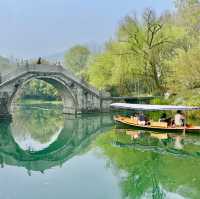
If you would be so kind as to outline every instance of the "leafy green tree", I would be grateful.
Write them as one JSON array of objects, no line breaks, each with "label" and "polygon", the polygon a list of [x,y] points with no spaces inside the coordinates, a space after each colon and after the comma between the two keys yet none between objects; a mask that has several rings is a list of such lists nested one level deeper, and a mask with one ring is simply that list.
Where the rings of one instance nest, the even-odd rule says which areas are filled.
[{"label": "leafy green tree", "polygon": [[171,27],[163,23],[162,18],[157,18],[155,14],[152,10],[149,9],[144,12],[142,25],[135,17],[133,18],[129,16],[125,18],[124,22],[121,25],[119,31],[119,42],[123,42],[127,43],[127,49],[125,54],[129,54],[133,55],[137,59],[142,60],[140,67],[142,68],[138,71],[142,71],[142,75],[144,79],[145,84],[148,85],[150,81],[153,90],[161,94],[163,94],[166,90],[166,85],[165,78],[168,74],[168,67],[164,64],[164,60],[169,58],[171,56],[172,48],[176,40],[173,33],[170,29]]},{"label": "leafy green tree", "polygon": [[184,92],[182,91],[193,89],[200,88],[200,67],[199,69],[200,63],[200,53],[199,55],[200,49],[200,45],[192,48],[187,51],[187,52],[183,50],[178,50],[176,55],[174,59],[173,58],[170,62],[171,66],[174,70],[173,76],[169,77],[171,81],[170,83],[171,88],[175,90],[175,92]]},{"label": "leafy green tree", "polygon": [[111,92],[114,95],[126,95],[132,92],[134,87],[135,81],[134,76],[136,71],[135,69],[136,61],[134,61],[132,56],[129,55],[125,56],[120,55],[120,52],[124,51],[123,50],[123,45],[118,42],[112,41],[111,41],[106,44],[106,48],[105,52],[98,55],[94,57],[92,61],[89,65],[88,74],[90,83],[94,85],[98,88],[100,89],[104,89]]},{"label": "leafy green tree", "polygon": [[125,17],[118,29],[117,39],[106,43],[105,52],[97,56],[89,66],[89,79],[91,83],[99,88],[103,87],[104,88],[115,87],[119,95],[126,95],[135,94],[139,90],[140,93],[156,93],[163,94],[167,89],[167,82],[166,78],[171,71],[165,61],[169,59],[174,55],[175,50],[179,44],[179,40],[185,36],[185,30],[180,27],[175,27],[173,23],[172,16],[166,16],[156,17],[155,13],[149,9],[144,12],[143,21],[138,20],[136,16],[133,17],[129,16]]},{"label": "leafy green tree", "polygon": [[75,46],[71,48],[65,53],[64,60],[65,66],[72,70],[74,73],[81,76],[81,74],[86,67],[87,63],[90,53],[89,49],[87,47],[80,45],[75,45]]},{"label": "leafy green tree", "polygon": [[111,81],[110,80],[112,73],[111,69],[114,63],[113,62],[112,55],[109,53],[102,53],[104,54],[97,55],[97,56],[93,58],[92,65],[93,63],[92,67],[90,67],[88,71],[89,77],[91,79],[89,79],[91,83],[100,89],[104,89],[112,85]]},{"label": "leafy green tree", "polygon": [[200,39],[200,19],[199,21],[200,13],[200,1],[198,0],[176,0],[175,3],[177,10],[175,17],[175,24],[180,26],[184,27],[187,33],[187,41],[188,39],[187,45],[188,43],[186,50],[188,49],[195,43]]}]

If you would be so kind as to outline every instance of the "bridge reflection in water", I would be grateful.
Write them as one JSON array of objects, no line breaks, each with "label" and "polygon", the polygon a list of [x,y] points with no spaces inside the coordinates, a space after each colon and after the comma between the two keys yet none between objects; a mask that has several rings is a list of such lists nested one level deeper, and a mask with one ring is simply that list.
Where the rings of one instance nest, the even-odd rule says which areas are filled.
[{"label": "bridge reflection in water", "polygon": [[46,170],[56,166],[60,166],[69,159],[78,154],[89,145],[94,136],[112,126],[112,116],[107,114],[81,116],[77,118],[72,115],[65,115],[60,114],[59,110],[47,110],[29,109],[19,109],[13,116],[13,122],[11,123],[6,122],[0,124],[0,163],[3,168],[5,164],[14,166],[25,167],[28,171],[38,171],[43,172]]}]

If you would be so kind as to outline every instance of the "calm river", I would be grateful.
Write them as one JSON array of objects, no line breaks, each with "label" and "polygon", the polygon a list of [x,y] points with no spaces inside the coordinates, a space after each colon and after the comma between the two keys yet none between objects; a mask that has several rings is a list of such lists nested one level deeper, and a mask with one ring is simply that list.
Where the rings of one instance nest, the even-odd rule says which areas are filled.
[{"label": "calm river", "polygon": [[188,135],[184,136],[175,134],[158,134],[154,132],[134,131],[115,129],[111,115],[87,115],[78,117],[62,115],[60,110],[44,108],[22,107],[14,111],[12,123],[0,122],[0,199],[83,199],[165,199],[181,199],[185,198],[200,199],[200,136],[196,135]]}]

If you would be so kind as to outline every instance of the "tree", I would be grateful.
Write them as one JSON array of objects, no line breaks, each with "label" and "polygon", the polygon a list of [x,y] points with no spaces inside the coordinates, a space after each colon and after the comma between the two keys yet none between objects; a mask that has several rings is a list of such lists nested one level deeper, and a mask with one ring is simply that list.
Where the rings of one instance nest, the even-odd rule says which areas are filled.
[{"label": "tree", "polygon": [[75,45],[75,46],[71,48],[66,52],[64,58],[66,68],[67,67],[73,71],[76,74],[80,76],[81,76],[81,74],[86,67],[87,63],[90,53],[89,49],[87,47],[80,45]]},{"label": "tree", "polygon": [[165,76],[167,75],[168,69],[164,64],[163,60],[168,58],[171,51],[171,46],[173,45],[174,41],[172,37],[171,32],[167,30],[168,26],[166,26],[161,19],[156,17],[155,13],[152,10],[148,9],[144,13],[143,18],[143,22],[142,24],[138,21],[136,17],[131,17],[129,16],[125,18],[121,25],[119,29],[119,42],[127,43],[127,48],[126,52],[121,54],[122,56],[128,54],[132,55],[137,59],[143,60],[140,71],[143,73],[144,80],[147,84],[150,82],[156,92],[162,94],[166,91],[165,80]]},{"label": "tree", "polygon": [[112,84],[110,80],[110,79],[112,75],[112,68],[114,64],[113,61],[112,56],[110,53],[106,52],[96,56],[96,57],[93,58],[91,67],[89,67],[88,71],[89,79],[90,83],[94,85],[98,88],[101,89],[105,89],[111,86]]},{"label": "tree", "polygon": [[[185,27],[186,30],[188,34],[190,42],[191,43],[196,43],[197,38],[198,40],[200,39],[199,34],[200,36],[200,19],[199,21],[200,15],[200,1],[198,0],[175,0],[175,4],[177,9],[176,16],[176,24],[181,26]],[[190,44],[189,48],[192,45]]]},{"label": "tree", "polygon": [[95,57],[89,65],[88,74],[90,82],[99,88],[103,88],[108,90],[112,88],[116,90],[118,95],[135,95],[139,89],[141,93],[161,94],[162,95],[168,91],[179,91],[184,90],[184,88],[194,90],[200,86],[199,69],[200,58],[199,57],[200,35],[200,24],[199,20],[200,16],[200,1],[196,0],[176,0],[176,13],[165,12],[159,18],[151,9],[147,9],[144,13],[142,18],[138,19],[136,15],[132,16],[126,16],[119,25],[116,38],[106,43],[104,51]]},{"label": "tree", "polygon": [[89,62],[88,74],[90,83],[100,89],[104,89],[111,92],[112,95],[127,95],[133,92],[133,88],[135,88],[135,81],[136,65],[140,65],[137,61],[133,59],[133,57],[129,55],[125,56],[126,55],[122,56],[119,54],[122,53],[124,49],[123,50],[123,45],[117,41],[110,41],[106,43],[105,52],[102,53],[94,57],[90,64]]},{"label": "tree", "polygon": [[[164,22],[162,17],[158,18],[152,10],[148,9],[144,13],[142,22],[138,20],[136,16],[127,16],[121,23],[118,29],[117,39],[106,43],[105,52],[101,54],[101,60],[104,60],[102,64],[97,57],[90,66],[90,72],[95,70],[89,78],[92,84],[99,87],[101,83],[105,87],[116,86],[119,95],[129,95],[139,89],[143,93],[148,93],[152,92],[162,94],[166,91],[166,76],[168,75],[169,71],[168,65],[164,64],[166,59],[170,59],[173,53],[173,48],[175,45],[177,37],[181,31],[176,28],[172,32],[172,25]],[[103,70],[107,71],[105,73],[111,75],[108,77],[101,71]],[[104,77],[99,77],[102,73]],[[140,84],[137,90],[138,84]]]},{"label": "tree", "polygon": [[200,55],[199,53],[200,49],[200,45],[199,45],[188,50],[187,52],[183,50],[178,50],[175,57],[170,61],[171,67],[174,71],[173,70],[173,75],[169,78],[170,80],[169,85],[172,91],[177,93],[181,93],[186,91],[189,90],[199,89],[200,87],[200,67],[199,69],[200,63]]}]

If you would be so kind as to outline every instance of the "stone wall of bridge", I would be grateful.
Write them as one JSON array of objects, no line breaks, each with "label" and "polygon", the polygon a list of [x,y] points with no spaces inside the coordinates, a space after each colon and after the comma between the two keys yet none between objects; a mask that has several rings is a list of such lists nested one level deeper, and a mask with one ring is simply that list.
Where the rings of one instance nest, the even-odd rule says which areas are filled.
[{"label": "stone wall of bridge", "polygon": [[53,85],[57,89],[61,96],[63,100],[63,113],[76,114],[94,112],[105,112],[109,111],[110,100],[106,100],[106,96],[108,96],[108,94],[100,92],[94,88],[88,85],[84,82],[80,80],[76,77],[70,71],[66,69],[61,66],[53,65],[27,65],[20,66],[15,70],[9,73],[0,76],[0,117],[5,118],[10,117],[12,112],[12,105],[16,98],[20,95],[20,91],[22,90],[24,85],[29,81],[36,79],[42,80]]}]

